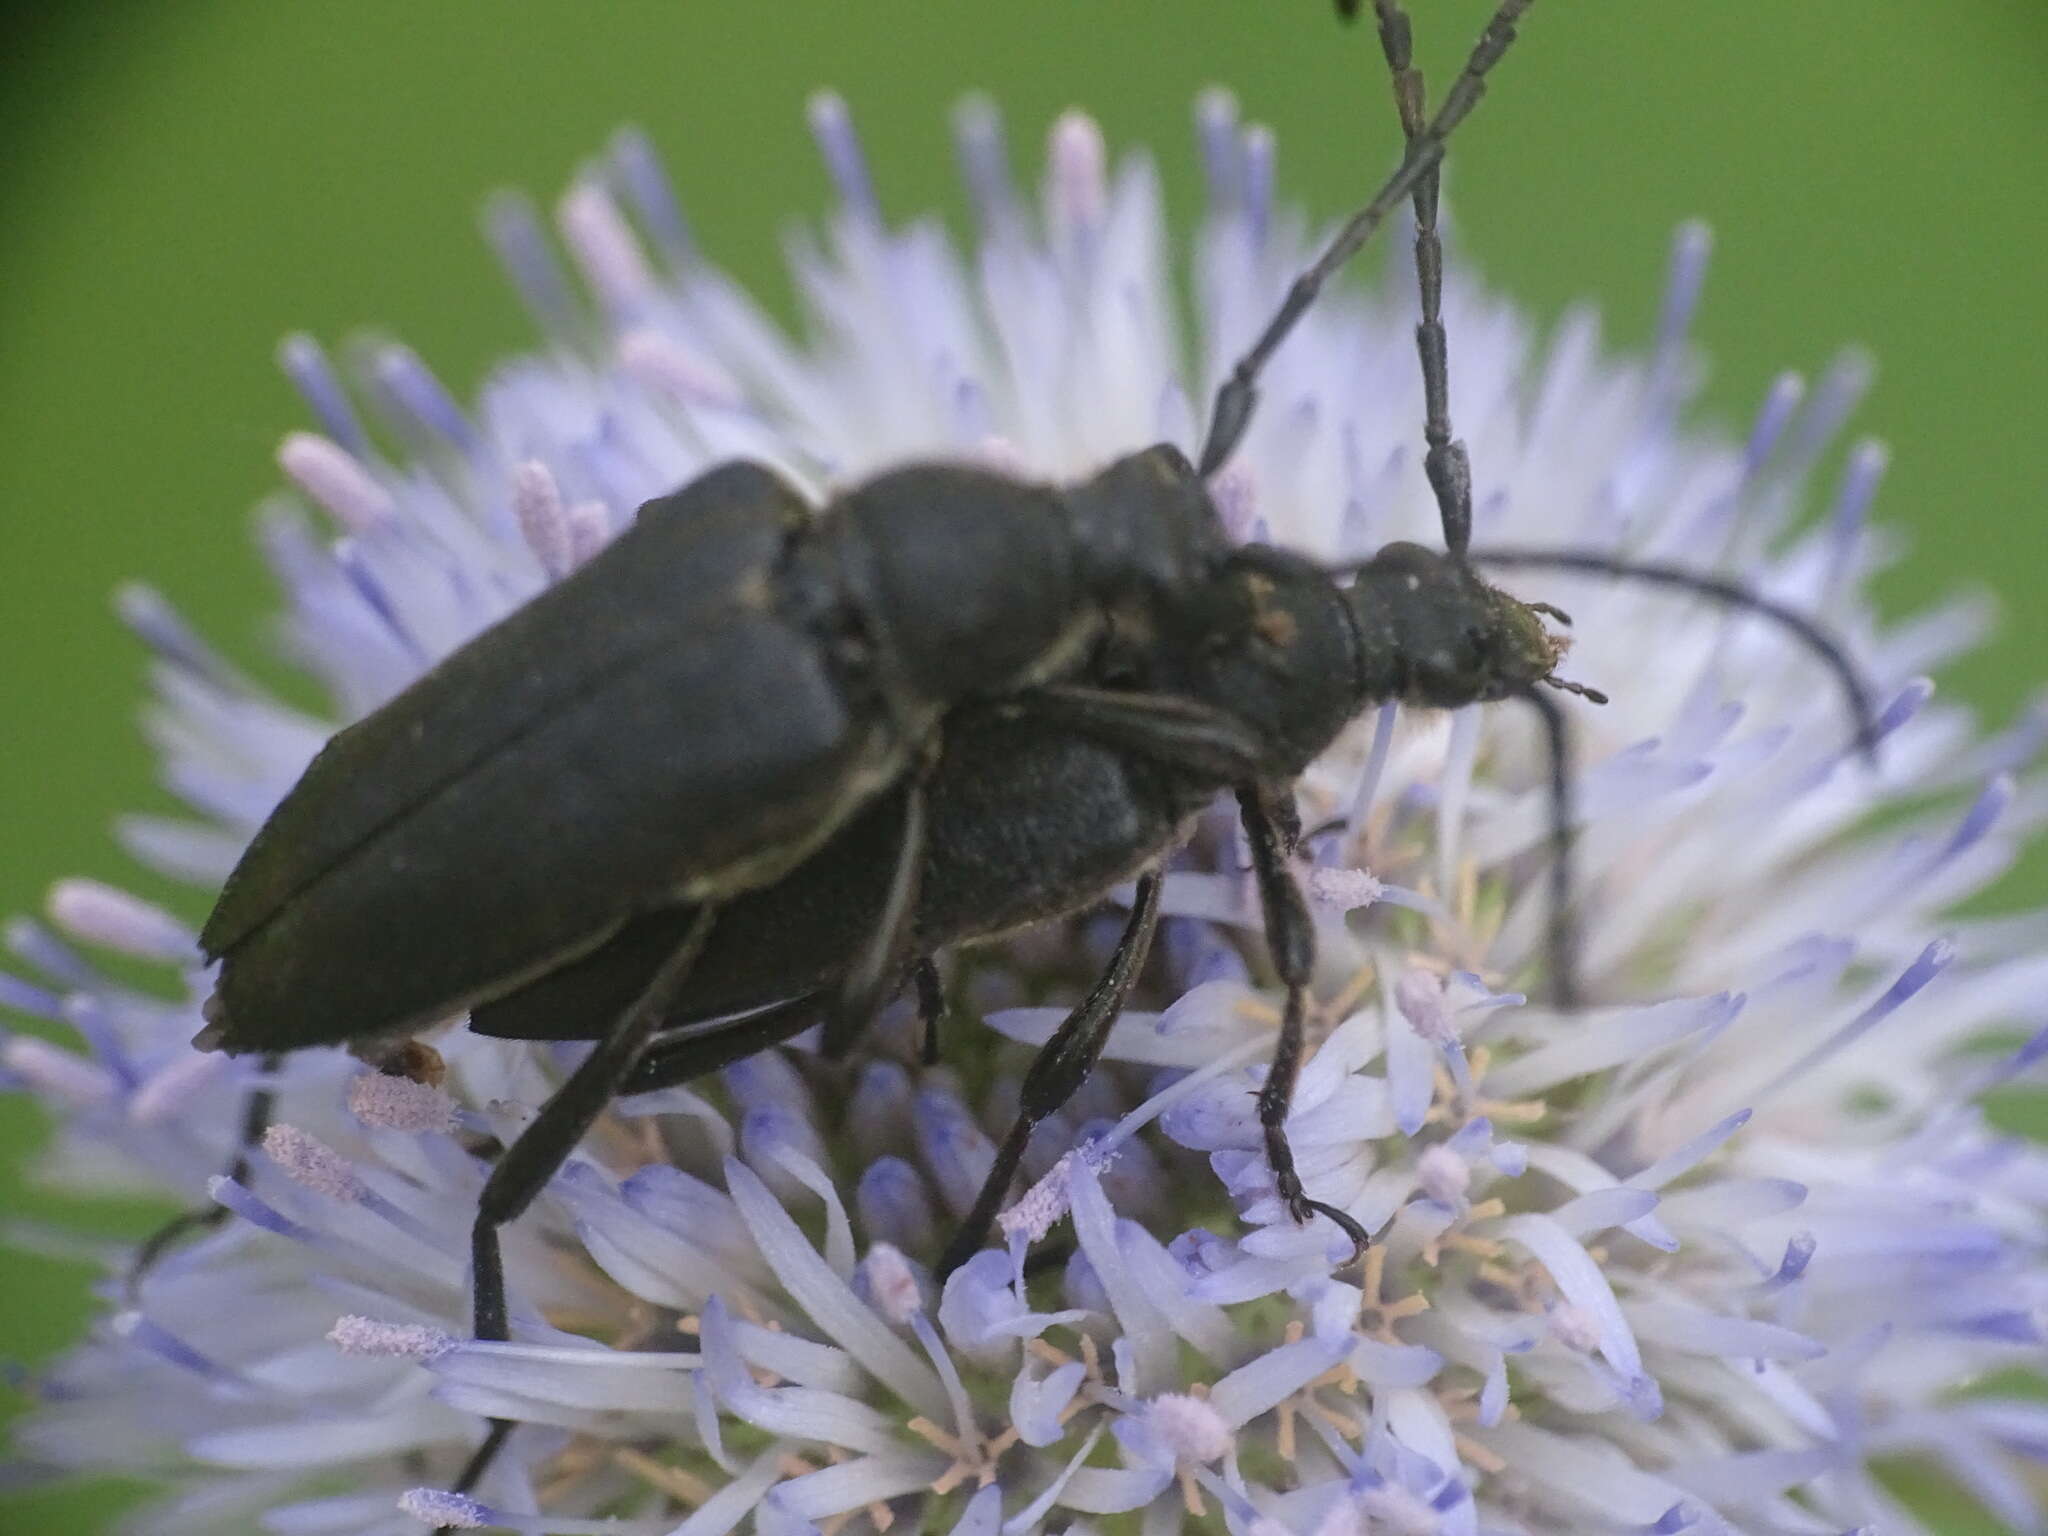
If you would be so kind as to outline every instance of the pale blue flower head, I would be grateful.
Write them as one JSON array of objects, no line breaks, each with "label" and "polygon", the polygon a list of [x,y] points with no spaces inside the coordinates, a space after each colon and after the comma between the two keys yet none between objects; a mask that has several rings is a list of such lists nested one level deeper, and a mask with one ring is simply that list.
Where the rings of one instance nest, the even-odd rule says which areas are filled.
[{"label": "pale blue flower head", "polygon": [[[1683,424],[1694,368],[1684,332],[1707,241],[1686,229],[1653,355],[1607,357],[1588,311],[1539,340],[1520,313],[1454,267],[1445,305],[1481,540],[1597,547],[1729,573],[1837,628],[1883,693],[1879,767],[1860,766],[1812,659],[1776,627],[1638,587],[1573,575],[1527,584],[1577,617],[1572,673],[1614,697],[1581,725],[1580,918],[1591,1009],[1562,1015],[1520,995],[1542,950],[1547,783],[1540,736],[1507,710],[1364,719],[1303,781],[1309,888],[1322,948],[1314,1035],[1289,1130],[1309,1191],[1373,1232],[1362,1262],[1327,1222],[1296,1226],[1271,1188],[1253,1102],[1278,1017],[1259,964],[1257,902],[1226,823],[1204,824],[1165,882],[1161,982],[1114,1030],[1103,1071],[1035,1139],[1001,1241],[937,1286],[930,1267],[986,1172],[1027,1045],[1045,1040],[1100,957],[1100,923],[1056,924],[987,950],[964,987],[983,1018],[925,1070],[898,1029],[844,1076],[796,1048],[615,1107],[507,1240],[512,1342],[468,1341],[467,1230],[492,1149],[524,1126],[575,1050],[442,1033],[445,1084],[382,1077],[338,1050],[296,1053],[274,1070],[189,1049],[208,979],[181,923],[120,890],[67,881],[42,922],[15,924],[0,1005],[71,1029],[75,1047],[6,1037],[0,1071],[58,1117],[50,1174],[80,1189],[143,1185],[233,1213],[122,1295],[126,1252],[108,1252],[107,1315],[44,1379],[20,1448],[40,1466],[160,1479],[151,1532],[416,1533],[427,1525],[627,1536],[910,1529],[1010,1536],[1043,1531],[1816,1533],[1919,1529],[1872,1475],[1877,1457],[1932,1456],[2011,1529],[2037,1529],[2048,1409],[1965,1386],[2041,1357],[2048,1160],[1988,1126],[1975,1101],[2044,1054],[2039,919],[1947,919],[2039,820],[2039,715],[1989,737],[1921,679],[1978,634],[1966,605],[1880,626],[1862,593],[1886,546],[1863,526],[1884,454],[1863,444],[1817,498],[1813,470],[1865,382],[1862,362],[1773,387],[1741,442]],[[1313,242],[1272,193],[1272,142],[1212,93],[1196,114],[1210,200],[1190,245],[1170,240],[1149,163],[1112,161],[1087,118],[1058,122],[1035,200],[1013,186],[995,114],[974,103],[957,124],[978,231],[963,256],[935,222],[885,223],[841,102],[812,108],[840,204],[791,254],[809,323],[795,340],[698,255],[645,143],[623,134],[559,204],[572,281],[526,202],[494,202],[487,230],[548,341],[460,404],[404,349],[377,347],[348,385],[305,337],[281,354],[318,427],[287,438],[262,540],[285,594],[284,642],[333,700],[309,717],[251,684],[142,590],[120,608],[154,653],[149,732],[189,816],[124,819],[123,844],[150,868],[210,888],[325,738],[604,545],[640,505],[736,454],[763,459],[821,498],[897,460],[958,455],[1053,479],[1162,438],[1191,446],[1207,385],[1268,315]],[[1218,488],[1234,530],[1333,558],[1433,533],[1406,283],[1331,297],[1277,356],[1262,413]],[[488,1417],[523,1425],[473,1493],[448,1491]],[[181,986],[167,1003],[115,981],[95,952],[161,965]],[[271,1092],[274,1129],[228,1178],[243,1095]],[[1184,332],[1169,272],[1191,256],[1199,330]],[[1970,1043],[2017,1030],[2030,1044],[2001,1058]]]}]

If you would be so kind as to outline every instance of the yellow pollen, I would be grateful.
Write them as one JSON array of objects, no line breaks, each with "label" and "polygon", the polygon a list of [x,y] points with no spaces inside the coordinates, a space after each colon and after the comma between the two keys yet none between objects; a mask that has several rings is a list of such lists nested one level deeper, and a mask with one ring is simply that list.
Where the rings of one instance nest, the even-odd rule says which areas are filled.
[{"label": "yellow pollen", "polygon": [[1480,1277],[1509,1292],[1520,1292],[1523,1287],[1523,1277],[1515,1271],[1504,1265],[1497,1262],[1490,1261],[1480,1265],[1477,1272]]},{"label": "yellow pollen", "polygon": [[1186,1466],[1181,1466],[1178,1473],[1184,1508],[1189,1515],[1200,1519],[1206,1512],[1199,1486],[1196,1481],[1192,1469]]},{"label": "yellow pollen", "polygon": [[632,1447],[619,1446],[612,1449],[610,1459],[615,1465],[691,1508],[699,1507],[712,1496],[715,1490],[703,1479],[680,1468],[663,1463]]},{"label": "yellow pollen", "polygon": [[1454,1433],[1454,1441],[1464,1460],[1489,1475],[1499,1475],[1508,1464],[1498,1455],[1463,1433]]},{"label": "yellow pollen", "polygon": [[1473,1104],[1474,1115],[1487,1117],[1498,1123],[1527,1124],[1542,1120],[1548,1113],[1547,1103],[1541,1100],[1521,1101],[1505,1101],[1481,1098]]},{"label": "yellow pollen", "polygon": [[1441,1238],[1442,1246],[1458,1252],[1466,1253],[1478,1258],[1490,1260],[1496,1258],[1502,1252],[1502,1244],[1495,1240],[1475,1236],[1468,1233],[1450,1233]]},{"label": "yellow pollen", "polygon": [[1299,1400],[1303,1411],[1319,1420],[1346,1437],[1363,1441],[1366,1434],[1366,1425],[1354,1417],[1333,1409],[1312,1396],[1300,1395]]},{"label": "yellow pollen", "polygon": [[1387,1249],[1380,1244],[1368,1249],[1363,1268],[1362,1294],[1376,1307],[1382,1294],[1382,1287],[1387,1259]]},{"label": "yellow pollen", "polygon": [[1376,980],[1376,966],[1369,960],[1362,964],[1323,1007],[1326,1014],[1333,1022],[1340,1022],[1355,1009],[1371,989]]},{"label": "yellow pollen", "polygon": [[1241,999],[1235,1007],[1240,1016],[1266,1026],[1277,1028],[1283,1019],[1280,1010],[1262,998],[1253,996]]},{"label": "yellow pollen", "polygon": [[1420,1293],[1414,1293],[1389,1303],[1383,1304],[1379,1310],[1383,1321],[1390,1324],[1430,1310],[1431,1303],[1428,1297]]},{"label": "yellow pollen", "polygon": [[1478,884],[1478,869],[1475,861],[1468,856],[1460,860],[1455,879],[1456,889],[1454,907],[1459,923],[1469,931],[1477,908]]},{"label": "yellow pollen", "polygon": [[1087,1377],[1091,1381],[1101,1381],[1099,1353],[1093,1339],[1090,1335],[1084,1333],[1079,1336],[1079,1345]]},{"label": "yellow pollen", "polygon": [[909,1420],[905,1427],[912,1433],[923,1439],[956,1461],[963,1462],[969,1458],[967,1448],[955,1437],[942,1429],[927,1418],[920,1415]]}]

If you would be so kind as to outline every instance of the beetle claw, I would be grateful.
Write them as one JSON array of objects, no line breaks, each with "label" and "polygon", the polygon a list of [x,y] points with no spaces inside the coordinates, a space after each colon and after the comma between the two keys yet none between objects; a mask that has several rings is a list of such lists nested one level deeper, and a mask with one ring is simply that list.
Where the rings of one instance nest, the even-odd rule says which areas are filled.
[{"label": "beetle claw", "polygon": [[1371,1246],[1370,1235],[1360,1222],[1346,1212],[1328,1203],[1303,1196],[1289,1203],[1290,1213],[1298,1224],[1305,1225],[1316,1215],[1322,1215],[1332,1221],[1353,1244],[1353,1253],[1346,1262],[1350,1263],[1360,1261]]}]

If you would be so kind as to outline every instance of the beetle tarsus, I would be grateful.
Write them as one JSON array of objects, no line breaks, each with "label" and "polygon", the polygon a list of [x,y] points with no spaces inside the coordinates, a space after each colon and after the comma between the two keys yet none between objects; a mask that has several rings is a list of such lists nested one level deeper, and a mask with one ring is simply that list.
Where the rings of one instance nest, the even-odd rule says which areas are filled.
[{"label": "beetle tarsus", "polygon": [[1371,1237],[1365,1227],[1348,1213],[1329,1203],[1312,1199],[1304,1199],[1299,1212],[1293,1212],[1298,1223],[1304,1224],[1318,1214],[1332,1221],[1353,1244],[1353,1251],[1347,1263],[1362,1259],[1371,1246]]}]

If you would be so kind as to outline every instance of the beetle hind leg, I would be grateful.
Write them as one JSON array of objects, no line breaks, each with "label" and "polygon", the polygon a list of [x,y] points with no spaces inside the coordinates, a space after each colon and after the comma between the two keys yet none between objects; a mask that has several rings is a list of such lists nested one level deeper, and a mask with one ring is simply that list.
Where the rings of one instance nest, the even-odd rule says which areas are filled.
[{"label": "beetle hind leg", "polygon": [[[502,1153],[483,1187],[472,1231],[473,1334],[478,1340],[503,1341],[509,1339],[508,1310],[498,1229],[521,1215],[540,1193],[643,1058],[674,997],[688,977],[708,939],[717,909],[708,905],[700,909],[683,940],[578,1067],[545,1104],[534,1121]],[[464,1468],[455,1492],[467,1492],[480,1479],[512,1430],[512,1421],[492,1419],[489,1434]]]},{"label": "beetle hind leg", "polygon": [[[125,1298],[131,1307],[136,1304],[143,1279],[169,1251],[189,1235],[215,1230],[225,1222],[230,1209],[220,1203],[179,1213],[159,1227],[141,1243],[129,1265],[123,1282]],[[261,1063],[266,1085],[253,1088],[244,1099],[241,1129],[237,1143],[223,1171],[225,1177],[239,1183],[247,1178],[251,1151],[263,1140],[274,1106],[274,1092],[268,1085],[269,1076],[279,1068],[281,1058],[275,1054],[263,1056]]]}]

